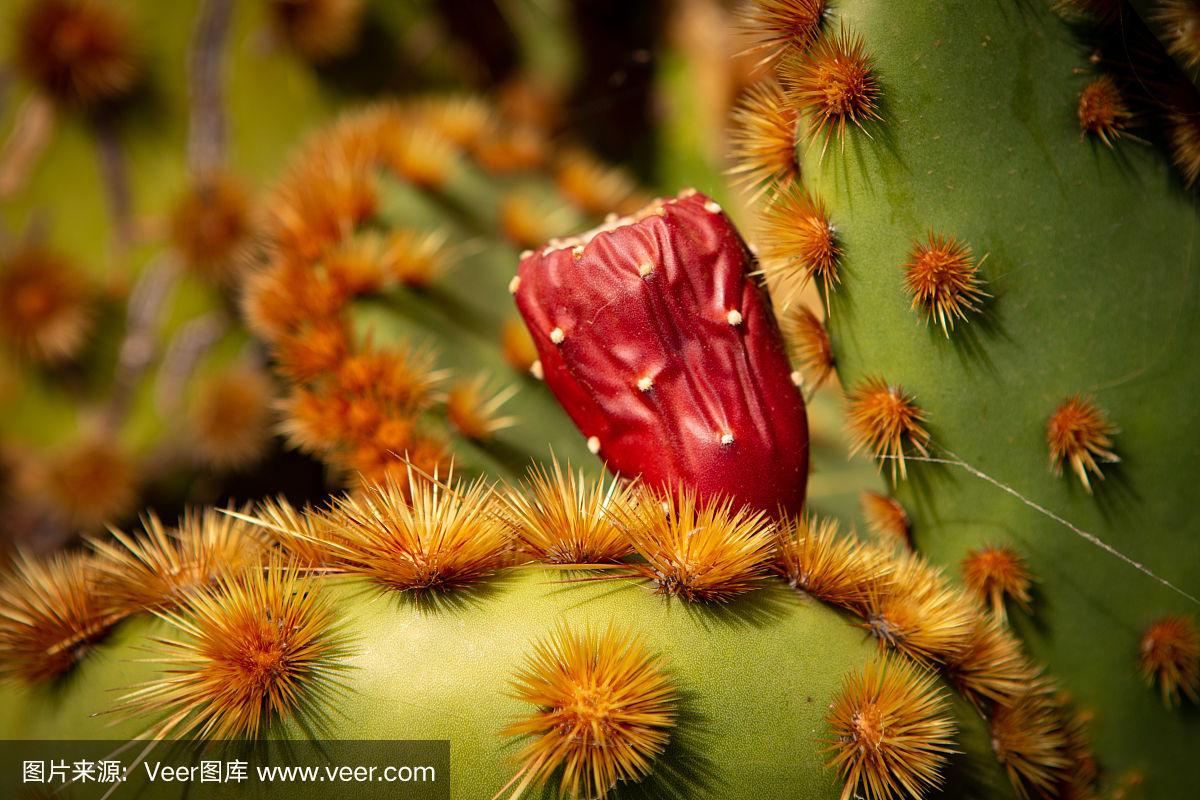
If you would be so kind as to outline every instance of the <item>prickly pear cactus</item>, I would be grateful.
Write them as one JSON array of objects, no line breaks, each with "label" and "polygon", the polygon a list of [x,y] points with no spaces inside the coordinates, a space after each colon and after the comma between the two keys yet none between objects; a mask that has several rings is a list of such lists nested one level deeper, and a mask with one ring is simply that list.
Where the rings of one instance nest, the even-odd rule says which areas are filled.
[{"label": "prickly pear cactus", "polygon": [[[1010,792],[977,708],[1004,703],[1051,726],[1060,738],[1044,759],[1053,786],[1077,777],[1053,770],[1064,758],[1086,759],[1087,743],[1063,699],[1039,689],[1041,670],[969,592],[956,588],[918,555],[862,542],[830,522],[796,513],[804,491],[803,468],[790,479],[746,481],[748,468],[765,473],[775,465],[722,449],[763,436],[762,430],[788,434],[775,459],[783,465],[804,461],[803,401],[783,357],[783,342],[746,246],[717,206],[694,191],[656,201],[581,238],[507,254],[505,274],[471,273],[506,295],[510,285],[543,343],[541,372],[574,415],[586,410],[613,430],[629,425],[630,393],[662,390],[662,410],[679,409],[695,439],[652,436],[647,424],[630,439],[687,465],[690,458],[707,465],[639,481],[606,477],[562,414],[563,433],[545,442],[564,454],[576,441],[579,470],[556,459],[502,482],[390,465],[324,508],[299,510],[284,502],[195,514],[169,528],[150,518],[142,531],[95,543],[91,553],[21,561],[0,587],[0,673],[5,679],[5,735],[32,738],[304,737],[449,739],[455,798],[530,797],[542,790],[571,796],[1005,797]],[[415,109],[396,117],[393,105],[351,117],[303,150],[273,203],[277,259],[249,282],[244,306],[255,329],[265,332],[278,368],[299,389],[367,387],[343,406],[371,411],[370,399],[419,426],[453,424],[448,398],[412,408],[395,402],[401,388],[428,385],[428,371],[379,369],[372,355],[403,350],[420,326],[463,315],[433,283],[394,286],[396,271],[362,285],[375,291],[334,295],[335,305],[296,306],[326,296],[326,280],[379,274],[349,270],[346,244],[386,248],[389,236],[408,242],[419,199],[445,210],[490,187],[470,166],[477,154],[465,148],[447,180],[417,182],[375,155],[345,172],[344,155],[407,140],[397,134],[429,124]],[[589,268],[670,305],[671,335],[707,391],[682,389],[663,337],[637,340],[637,353],[661,352],[666,368],[642,391],[637,369],[589,379],[580,368],[596,341],[581,341],[581,350],[545,350],[601,333],[584,313],[542,331],[545,310],[586,304],[567,281],[551,282],[552,271]],[[645,307],[629,301],[614,307],[606,323],[622,335],[646,324]],[[481,327],[458,358],[499,351],[497,328]],[[579,376],[577,388],[621,384],[612,396],[579,392],[549,379],[555,369]],[[734,442],[699,422],[732,407]],[[333,341],[341,362],[331,374],[315,342]],[[351,224],[313,226],[331,208],[355,215]],[[635,458],[612,436],[609,456]],[[329,337],[309,335],[333,321],[340,327]],[[658,244],[631,262],[634,243]],[[624,257],[610,264],[591,260],[613,250]],[[551,402],[539,382],[521,388]],[[409,305],[405,291],[434,298]],[[306,316],[311,307],[332,308],[324,317]]]},{"label": "prickly pear cactus", "polygon": [[[0,735],[27,738],[419,738],[451,741],[454,797],[603,796],[870,798],[1090,796],[1186,790],[1160,759],[1184,757],[1189,722],[1166,713],[1153,732],[1134,716],[1157,702],[1135,674],[1141,670],[1169,702],[1195,695],[1197,641],[1186,610],[1143,587],[1087,584],[1082,575],[1113,576],[1111,554],[1063,547],[1102,525],[1043,526],[1054,492],[1074,504],[1101,499],[1096,473],[1134,464],[1122,408],[1101,404],[1103,383],[1067,390],[1039,422],[1039,466],[1053,487],[1042,511],[976,490],[1012,488],[1028,501],[1027,471],[995,477],[1025,457],[1017,433],[986,450],[991,415],[1015,420],[1046,387],[1030,382],[1083,375],[1078,365],[1020,372],[1014,353],[1041,365],[1077,339],[1026,312],[1066,295],[1064,258],[1035,273],[1034,286],[1054,287],[1003,314],[1032,258],[1019,244],[985,238],[995,209],[1063,203],[1063,193],[1009,195],[996,180],[975,206],[939,202],[935,192],[873,194],[882,181],[938,183],[943,196],[984,159],[915,168],[923,147],[967,147],[964,134],[933,131],[916,143],[899,132],[905,119],[934,127],[936,100],[984,92],[985,80],[959,86],[962,69],[924,70],[929,53],[1013,75],[1010,47],[1051,71],[1071,63],[1070,39],[1039,12],[1013,18],[1040,35],[1003,41],[1005,13],[951,5],[876,21],[871,3],[793,0],[760,4],[753,18],[783,79],[750,95],[738,150],[753,158],[737,171],[766,200],[759,266],[717,205],[693,191],[642,206],[628,182],[576,153],[549,158],[544,141],[500,124],[476,102],[407,102],[371,107],[313,138],[267,202],[267,261],[242,287],[240,307],[288,389],[282,407],[290,440],[344,474],[353,491],[313,510],[278,502],[200,513],[90,543],[90,552],[20,560],[0,584]],[[801,510],[818,499],[806,476],[809,445],[802,395],[838,367],[855,445],[883,458],[899,499],[864,494],[864,512],[883,543],[868,544]],[[1129,120],[1103,85],[1071,108],[1085,134],[1123,147]],[[1144,249],[1170,256],[1189,208],[1165,193],[1140,214],[1162,230]],[[1065,644],[1120,640],[1129,637],[1125,672],[1104,670],[1114,656],[1064,653]],[[810,278],[820,283],[832,328],[790,305]],[[1039,148],[995,124],[969,130],[1019,157]],[[963,545],[962,584],[914,551],[911,542],[940,558]],[[1075,200],[1076,211],[1115,214],[1116,201],[1098,188]],[[1169,611],[1140,641],[1132,617],[1153,600]],[[882,270],[896,225],[912,224],[893,275]],[[764,284],[770,284],[798,363],[789,366]],[[1036,346],[1006,329],[1021,319],[1055,335]],[[1098,491],[1087,497],[1046,469],[1047,457]],[[1023,219],[1014,226],[1044,248],[1063,239]],[[908,73],[925,92],[909,99],[891,83]],[[534,336],[512,327],[511,291]],[[1013,97],[1038,109],[1052,103],[1029,88]],[[578,238],[551,238],[595,225],[608,209],[618,215]],[[1020,633],[1053,664],[1050,672],[1026,652]],[[1155,166],[1145,152],[1131,157],[1130,175]],[[1074,244],[1099,259],[1099,243],[1078,233]],[[1044,138],[1042,117],[1013,114]],[[1186,588],[1146,556],[1143,567]],[[977,536],[951,539],[963,519]],[[884,352],[877,373],[857,365]],[[592,451],[619,475],[603,477]],[[906,336],[884,329],[903,317]]]},{"label": "prickly pear cactus", "polygon": [[[742,170],[761,185],[765,267],[779,282],[819,281],[828,307],[828,356],[847,392],[849,431],[894,482],[894,501],[871,497],[876,525],[909,533],[914,547],[964,583],[1044,661],[1087,719],[1103,796],[1179,797],[1195,783],[1187,756],[1200,748],[1200,727],[1193,708],[1200,679],[1200,552],[1190,500],[1200,460],[1188,443],[1200,436],[1191,406],[1200,382],[1192,354],[1199,341],[1200,259],[1193,244],[1198,224],[1189,151],[1180,116],[1195,105],[1195,91],[1125,3],[1068,3],[1069,20],[1043,2],[961,2],[893,4],[868,0],[759,2],[751,18],[778,80],[746,101]],[[1074,798],[1046,777],[1085,768],[1077,758],[1040,763],[1062,735],[1027,709],[998,702],[983,705],[996,751],[1022,794]]]}]

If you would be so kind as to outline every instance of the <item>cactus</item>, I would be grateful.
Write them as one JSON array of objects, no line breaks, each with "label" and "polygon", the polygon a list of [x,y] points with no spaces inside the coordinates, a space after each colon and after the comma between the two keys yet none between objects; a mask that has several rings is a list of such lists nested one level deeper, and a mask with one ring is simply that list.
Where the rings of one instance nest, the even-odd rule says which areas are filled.
[{"label": "cactus", "polygon": [[[1194,698],[1200,640],[1179,595],[1119,581],[1129,543],[1098,510],[1120,469],[1149,463],[1130,435],[1162,434],[1110,396],[1122,383],[1065,387],[1035,418],[1049,376],[1027,364],[1037,340],[1065,348],[1083,335],[1047,318],[1040,297],[1007,312],[1031,263],[1053,291],[1095,305],[1064,279],[1075,259],[1035,260],[1024,248],[1058,241],[1042,230],[1001,241],[974,208],[904,191],[879,204],[872,181],[931,186],[946,176],[908,168],[923,152],[967,153],[979,120],[941,131],[897,79],[909,73],[921,91],[986,92],[949,68],[926,72],[920,23],[947,34],[930,55],[1008,72],[1014,43],[961,33],[1002,30],[1003,9],[923,8],[901,21],[874,16],[870,0],[763,0],[753,18],[783,82],[754,92],[742,113],[739,176],[764,205],[760,266],[715,202],[692,190],[642,207],[630,182],[577,152],[546,159],[545,143],[497,120],[477,101],[408,101],[369,106],[310,139],[267,202],[267,258],[239,295],[248,326],[264,341],[287,393],[282,405],[288,438],[342,474],[352,489],[315,509],[280,501],[185,516],[173,529],[148,516],[143,531],[90,541],[90,552],[20,559],[0,583],[0,735],[27,738],[449,738],[456,797],[610,796],[871,798],[1127,795],[1135,787],[1168,797],[1187,783],[1164,766],[1194,740],[1190,721],[1164,709],[1154,731],[1135,714]],[[879,458],[897,496],[862,495],[875,544],[810,513],[824,495],[806,474],[810,444],[798,382],[811,391],[835,371],[845,389],[849,440]],[[1102,147],[1126,148],[1137,119],[1102,85],[1065,115]],[[1070,77],[1070,32],[1038,10],[1021,21],[1045,35],[1019,40],[1028,62],[1048,67],[1053,87]],[[1163,188],[1142,213],[1161,270],[1186,262],[1171,228],[1186,220],[1187,201]],[[1040,493],[1017,433],[999,442],[993,431],[1025,415],[1035,419]],[[1117,191],[1073,197],[1073,225],[1115,212]],[[1187,564],[1164,567],[1135,551],[1140,566],[1187,592]],[[1157,402],[1184,376],[1172,360],[1153,363]],[[1131,251],[1094,233],[1069,240],[1084,254]],[[797,304],[813,277],[823,295],[829,325]],[[792,372],[764,283],[770,285],[801,369]],[[508,289],[532,329],[534,354],[512,325]],[[1124,672],[1080,643],[1122,646]],[[619,216],[576,238],[554,238],[613,209]],[[940,216],[935,223],[890,216],[906,202]],[[1111,164],[1087,171],[1073,154],[1071,175],[1115,179]],[[591,450],[608,462],[616,477],[580,470]],[[1134,150],[1129,168],[1150,175],[1161,164]],[[1190,324],[1179,314],[1164,348],[1179,347]],[[1070,508],[1068,530],[1046,523],[1049,508]],[[1020,202],[1064,203],[1059,194],[1020,192]],[[200,402],[201,417],[230,419],[217,402]],[[989,404],[981,387],[1024,391]],[[941,159],[954,174],[989,166]],[[1154,524],[1169,501],[1139,507]],[[600,280],[595,288],[571,280],[579,269]],[[1028,158],[1036,146],[1017,136],[1013,149]],[[1155,605],[1141,639],[1135,616]],[[1184,477],[1153,470],[1177,492]]]},{"label": "cactus", "polygon": [[[157,522],[81,553],[19,564],[0,590],[0,625],[9,722],[4,735],[53,738],[208,737],[446,738],[452,742],[455,797],[520,796],[549,783],[572,797],[673,790],[690,797],[901,795],[995,796],[1007,784],[974,707],[1002,698],[1051,725],[1066,746],[1085,748],[1056,697],[1029,690],[1040,670],[977,604],[913,554],[859,542],[832,523],[796,514],[805,474],[790,468],[764,487],[748,486],[744,466],[623,483],[552,460],[523,479],[511,467],[550,445],[564,462],[587,463],[585,441],[531,376],[520,420],[536,419],[541,440],[513,438],[507,455],[498,446],[509,429],[458,452],[456,474],[393,454],[377,473],[322,509],[300,510],[282,502],[191,517],[169,532]],[[445,428],[450,408],[430,394],[430,373],[448,367],[468,376],[501,360],[502,299],[519,260],[518,300],[533,321],[555,293],[533,269],[555,270],[555,246],[520,260],[514,246],[484,250],[470,286],[437,280],[407,288],[390,266],[411,257],[435,219],[455,242],[499,217],[497,180],[475,167],[477,147],[411,133],[446,117],[419,106],[388,105],[354,113],[306,145],[271,200],[274,259],[248,281],[244,309],[272,348],[280,374],[299,390],[346,392],[348,420],[373,398],[409,432]],[[727,358],[746,359],[744,386],[773,388],[739,414],[786,435],[776,462],[802,465],[806,446],[802,406],[766,296],[742,241],[716,205],[695,192],[650,204],[642,219],[570,243],[562,269],[591,265],[591,253],[669,234],[644,275],[624,260],[610,266],[615,280],[650,281],[658,302],[671,303],[680,341],[696,348],[707,335]],[[458,346],[441,363],[421,362],[414,337],[424,330]],[[740,403],[717,359],[692,359],[712,382],[712,396]],[[634,331],[643,310],[625,302],[612,309],[613,331]],[[416,141],[450,147],[444,162],[406,160]],[[659,379],[665,408],[688,405],[675,377]],[[621,707],[575,699],[602,691],[626,699]],[[462,308],[477,309],[483,323],[463,331]],[[129,664],[149,639],[161,641],[151,658]],[[293,436],[317,433],[293,413]],[[582,326],[564,325],[563,337],[595,335]],[[736,298],[739,308],[712,311],[721,297]],[[461,477],[463,468],[506,479]]]},{"label": "cactus", "polygon": [[[847,429],[891,479],[894,498],[866,497],[875,527],[899,536],[959,580],[1046,665],[1088,720],[1096,761],[1081,762],[1036,707],[999,701],[982,705],[997,753],[1022,795],[1075,797],[1054,787],[1053,772],[1028,763],[1029,752],[1058,753],[1068,768],[1100,772],[1092,796],[1178,797],[1194,782],[1186,757],[1200,745],[1196,716],[1176,707],[1195,691],[1200,554],[1189,508],[1197,460],[1181,443],[1196,439],[1195,416],[1186,411],[1198,385],[1190,354],[1200,335],[1192,312],[1200,267],[1190,241],[1196,225],[1193,158],[1179,131],[1194,123],[1195,88],[1156,44],[1128,3],[1076,2],[1066,20],[1045,3],[914,3],[899,15],[890,4],[868,0],[761,2],[752,23],[771,58],[779,87],[748,100],[744,173],[759,182],[764,268],[783,287],[821,278],[831,358],[848,397]],[[778,140],[794,140],[794,163],[779,171]],[[812,254],[830,241],[837,246],[832,266]]]}]

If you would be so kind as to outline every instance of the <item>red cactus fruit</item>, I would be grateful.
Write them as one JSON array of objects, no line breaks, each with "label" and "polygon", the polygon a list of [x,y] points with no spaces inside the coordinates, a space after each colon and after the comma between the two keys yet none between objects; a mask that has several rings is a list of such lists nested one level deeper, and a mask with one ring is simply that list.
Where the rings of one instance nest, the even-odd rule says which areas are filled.
[{"label": "red cactus fruit", "polygon": [[756,510],[798,512],[803,504],[808,466],[808,441],[804,402],[796,386],[766,289],[750,277],[756,263],[743,240],[715,202],[691,189],[675,197],[657,200],[630,217],[616,218],[576,238],[553,240],[540,250],[524,253],[511,288],[536,345],[546,383],[611,471],[657,486],[687,485],[703,496],[722,495]]}]

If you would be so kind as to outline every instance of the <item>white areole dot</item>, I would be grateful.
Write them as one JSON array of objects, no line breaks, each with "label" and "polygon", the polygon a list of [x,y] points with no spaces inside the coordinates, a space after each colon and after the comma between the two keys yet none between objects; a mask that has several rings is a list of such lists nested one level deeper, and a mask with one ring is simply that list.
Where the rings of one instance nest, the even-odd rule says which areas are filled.
[{"label": "white areole dot", "polygon": [[549,335],[552,342],[557,345],[562,343],[565,338],[565,333],[561,328],[557,327],[551,330]]},{"label": "white areole dot", "polygon": [[653,381],[651,377],[647,376],[643,376],[637,380],[637,386],[640,391],[645,392],[650,390],[653,386]]},{"label": "white areole dot", "polygon": [[707,200],[704,205],[705,210],[711,213],[716,214],[722,212],[721,206],[716,202],[711,200]]},{"label": "white areole dot", "polygon": [[720,441],[719,439],[721,445],[731,445],[734,441],[734,437],[732,433],[726,432],[720,436]]},{"label": "white areole dot", "polygon": [[791,373],[790,377],[793,384],[798,387],[802,386],[804,381],[802,373],[797,370]]},{"label": "white areole dot", "polygon": [[529,369],[530,374],[535,378],[539,380],[544,379],[544,371],[540,359],[534,361],[531,365]]},{"label": "white areole dot", "polygon": [[521,280],[519,276],[514,275],[510,281],[508,285],[508,290],[510,294],[515,294],[519,289],[521,282]]},{"label": "white areole dot", "polygon": [[737,310],[729,310],[726,316],[727,322],[732,326],[739,326],[743,321],[742,314]]},{"label": "white areole dot", "polygon": [[638,272],[641,277],[646,277],[653,273],[654,269],[653,263],[649,262],[644,262],[638,265]]},{"label": "white areole dot", "polygon": [[600,441],[597,436],[588,437],[587,443],[587,447],[590,453],[595,454],[599,453],[601,445]]}]

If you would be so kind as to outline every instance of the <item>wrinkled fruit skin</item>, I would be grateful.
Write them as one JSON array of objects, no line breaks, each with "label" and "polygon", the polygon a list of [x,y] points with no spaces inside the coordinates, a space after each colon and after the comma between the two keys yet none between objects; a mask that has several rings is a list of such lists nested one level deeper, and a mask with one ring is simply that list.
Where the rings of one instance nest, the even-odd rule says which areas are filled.
[{"label": "wrinkled fruit skin", "polygon": [[682,485],[693,487],[703,496],[724,495],[740,504],[773,515],[781,509],[794,514],[802,509],[807,475],[808,440],[804,401],[791,376],[791,369],[766,290],[749,277],[755,263],[745,243],[714,201],[689,189],[677,197],[658,200],[631,217],[612,221],[580,237],[556,241],[522,257],[515,286],[515,300],[537,346],[546,383],[611,471],[657,486]]}]

